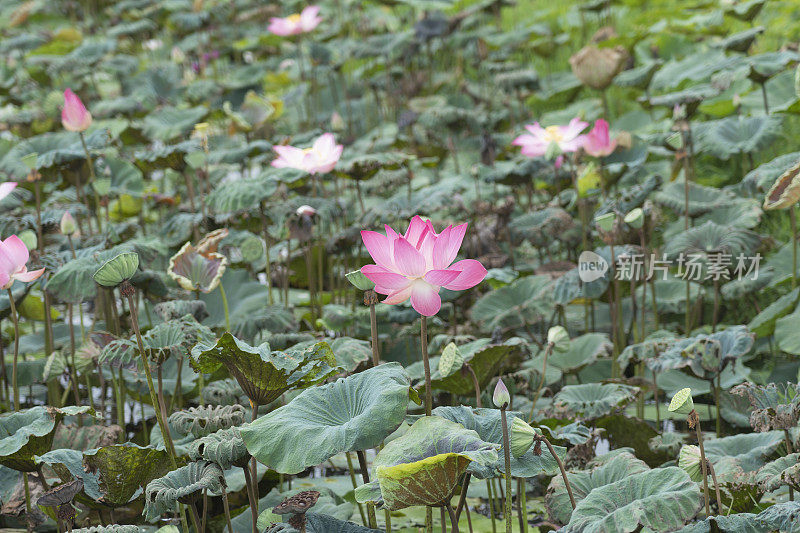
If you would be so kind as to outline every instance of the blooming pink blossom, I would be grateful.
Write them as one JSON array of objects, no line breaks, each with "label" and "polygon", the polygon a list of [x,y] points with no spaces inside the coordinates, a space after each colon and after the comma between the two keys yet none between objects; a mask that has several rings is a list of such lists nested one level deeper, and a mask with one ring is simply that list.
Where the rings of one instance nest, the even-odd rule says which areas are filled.
[{"label": "blooming pink blossom", "polygon": [[305,7],[302,12],[298,14],[293,14],[284,18],[271,17],[268,31],[280,36],[291,36],[309,32],[316,28],[323,19],[317,15],[320,10],[319,6],[314,5]]},{"label": "blooming pink blossom", "polygon": [[583,147],[586,153],[594,157],[604,157],[613,153],[617,146],[617,139],[610,139],[609,132],[609,124],[603,119],[598,119],[593,128],[585,137]]},{"label": "blooming pink blossom", "polygon": [[12,236],[0,242],[0,288],[5,289],[11,288],[15,280],[23,282],[30,282],[35,280],[41,276],[45,268],[28,272],[26,264],[29,258],[29,253],[27,248],[21,239],[15,235]]},{"label": "blooming pink blossom", "polygon": [[334,134],[326,133],[316,139],[310,148],[303,149],[290,146],[275,145],[273,148],[279,157],[272,161],[272,166],[279,168],[293,168],[313,174],[330,172],[334,168],[342,154],[343,146],[336,144]]},{"label": "blooming pink blossom", "polygon": [[0,200],[6,197],[16,188],[17,184],[16,182],[4,182],[0,184]]},{"label": "blooming pink blossom", "polygon": [[375,263],[361,267],[361,272],[377,285],[374,290],[378,293],[387,295],[384,304],[400,304],[410,298],[412,307],[422,315],[433,316],[441,309],[440,287],[452,290],[463,290],[471,288],[483,280],[487,272],[479,260],[467,259],[453,263],[460,248],[467,228],[467,224],[447,227],[437,234],[429,221],[424,221],[417,215],[411,221],[405,235],[400,235],[387,225],[385,235],[374,231],[361,231],[362,240]]},{"label": "blooming pink blossom", "polygon": [[66,130],[76,132],[82,132],[87,130],[92,122],[92,117],[78,96],[71,89],[66,89],[64,92],[65,103],[62,109],[62,124]]},{"label": "blooming pink blossom", "polygon": [[514,139],[513,145],[520,146],[522,155],[529,157],[539,157],[545,155],[552,144],[556,145],[562,153],[574,152],[581,148],[585,139],[580,133],[588,126],[587,122],[582,121],[577,117],[572,119],[567,126],[550,126],[543,129],[537,121],[532,125],[525,126],[529,133],[521,135]]}]

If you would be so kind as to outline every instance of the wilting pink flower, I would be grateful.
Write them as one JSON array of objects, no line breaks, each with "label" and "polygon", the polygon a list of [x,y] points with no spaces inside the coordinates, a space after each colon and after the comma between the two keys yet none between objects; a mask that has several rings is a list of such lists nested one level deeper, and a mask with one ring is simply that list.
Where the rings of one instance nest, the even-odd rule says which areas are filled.
[{"label": "wilting pink flower", "polygon": [[586,153],[594,157],[604,157],[613,153],[617,146],[617,139],[610,139],[609,132],[609,124],[603,119],[598,119],[593,128],[588,134],[584,136],[584,142],[583,147]]},{"label": "wilting pink flower", "polygon": [[342,154],[343,146],[336,144],[334,134],[326,133],[316,139],[310,148],[303,149],[290,146],[275,145],[273,148],[279,157],[272,161],[272,166],[279,168],[293,168],[313,174],[330,172],[334,168]]},{"label": "wilting pink flower", "polygon": [[92,117],[78,96],[71,89],[66,89],[64,92],[65,103],[62,109],[62,124],[66,130],[76,132],[82,132],[88,129],[92,122]]},{"label": "wilting pink flower", "polygon": [[367,250],[376,264],[364,265],[360,271],[376,285],[374,290],[378,293],[387,295],[384,304],[400,304],[410,298],[412,307],[422,315],[433,316],[441,309],[440,287],[452,290],[463,290],[471,288],[483,280],[487,272],[479,260],[467,259],[453,263],[460,248],[467,228],[467,224],[447,227],[438,235],[429,221],[424,221],[416,215],[411,221],[405,235],[400,235],[386,225],[386,235],[372,231],[362,231],[361,235]]},{"label": "wilting pink flower", "polygon": [[297,215],[303,217],[311,217],[316,216],[317,212],[313,207],[304,204],[297,209],[296,212]]},{"label": "wilting pink flower", "polygon": [[580,134],[589,124],[576,117],[572,119],[567,126],[550,126],[543,129],[538,122],[525,126],[529,133],[518,136],[511,144],[520,146],[522,155],[529,157],[537,157],[545,155],[551,145],[555,144],[562,153],[574,152],[582,147],[585,137]]},{"label": "wilting pink flower", "polygon": [[280,36],[286,36],[297,35],[309,32],[316,28],[322,20],[318,15],[320,9],[317,5],[308,6],[299,14],[293,14],[284,18],[271,17],[268,31]]},{"label": "wilting pink flower", "polygon": [[23,282],[30,282],[35,280],[41,276],[44,271],[44,268],[34,271],[28,272],[26,264],[29,258],[29,253],[27,248],[21,239],[15,235],[12,236],[3,241],[0,241],[0,288],[5,289],[11,288],[15,280]]},{"label": "wilting pink flower", "polygon": [[4,182],[0,184],[0,201],[7,196],[16,188],[17,184],[16,182]]}]

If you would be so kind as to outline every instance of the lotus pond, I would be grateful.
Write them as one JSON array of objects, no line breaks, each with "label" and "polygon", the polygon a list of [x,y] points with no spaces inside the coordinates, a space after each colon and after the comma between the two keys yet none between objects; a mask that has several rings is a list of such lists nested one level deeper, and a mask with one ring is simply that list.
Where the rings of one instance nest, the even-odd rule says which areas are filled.
[{"label": "lotus pond", "polygon": [[800,532],[800,299],[796,207],[800,197],[800,4],[793,0],[322,0],[317,4],[247,0],[0,0],[0,459],[0,528],[10,531],[105,533],[632,532]]}]

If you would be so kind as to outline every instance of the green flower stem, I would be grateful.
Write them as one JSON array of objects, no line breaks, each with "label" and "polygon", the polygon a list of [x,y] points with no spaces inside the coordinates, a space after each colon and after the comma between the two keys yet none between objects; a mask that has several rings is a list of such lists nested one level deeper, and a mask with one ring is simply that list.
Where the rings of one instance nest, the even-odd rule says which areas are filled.
[{"label": "green flower stem", "polygon": [[527,533],[528,529],[527,512],[526,492],[525,479],[521,477],[517,479],[518,494],[517,497],[518,515],[520,526],[520,533]]},{"label": "green flower stem", "polygon": [[89,185],[93,192],[96,206],[95,212],[95,216],[98,228],[98,233],[102,233],[102,225],[99,212],[100,208],[100,198],[94,186],[96,177],[92,158],[85,140],[84,134],[83,132],[79,132],[81,142],[86,158],[90,174],[90,181]]},{"label": "green flower stem", "polygon": [[703,482],[705,510],[706,516],[710,516],[708,478],[707,465],[700,424],[699,416],[695,410],[692,410],[688,416],[688,422],[690,427],[694,427],[695,429],[701,456],[701,466]]},{"label": "green flower stem", "polygon": [[[252,495],[251,508],[253,524],[253,533],[257,533],[258,504],[259,500],[257,467],[257,463],[255,457],[253,457],[250,462],[249,466],[251,482],[250,487]],[[251,422],[253,422],[257,419],[258,413],[258,405],[250,399],[251,411]],[[281,475],[281,486],[283,479]]]},{"label": "green flower stem", "polygon": [[230,325],[229,308],[228,302],[222,281],[220,279],[219,288],[220,294],[222,299],[225,321],[226,331],[230,331],[231,327]]},{"label": "green flower stem", "polygon": [[481,388],[477,376],[472,367],[469,363],[465,362],[463,367],[470,375],[472,379],[475,392],[476,406],[478,409],[482,408],[481,392]]},{"label": "green flower stem", "polygon": [[[784,438],[787,450],[787,454],[792,454],[793,452],[792,440],[791,440],[788,429],[784,428],[783,433],[784,431]],[[790,501],[794,501],[794,491],[790,485],[789,487],[789,497]]]},{"label": "green flower stem", "polygon": [[795,207],[793,204],[789,209],[791,233],[792,249],[792,289],[796,288],[797,284],[797,266],[798,249],[797,242],[797,227]]},{"label": "green flower stem", "polygon": [[201,521],[196,508],[194,501],[188,505],[190,512],[190,516],[194,527],[196,532],[201,533],[204,531],[200,527],[200,523]]},{"label": "green flower stem", "polygon": [[491,479],[486,479],[488,499],[488,505],[489,515],[491,519],[492,529],[492,533],[496,533],[495,508],[493,494]]},{"label": "green flower stem", "polygon": [[222,499],[226,522],[228,529],[228,533],[234,533],[231,521],[229,504],[227,492],[227,488],[222,491]]},{"label": "green flower stem", "polygon": [[260,219],[265,242],[265,252],[266,262],[265,271],[269,305],[274,305],[274,300],[272,286],[270,251],[270,237],[268,231],[268,226],[265,212],[266,210],[265,203],[262,199],[260,203]]},{"label": "green flower stem", "polygon": [[421,348],[424,368],[425,380],[425,412],[426,416],[431,416],[432,406],[431,381],[431,375],[430,364],[428,355],[427,336],[427,317],[421,314],[421,332],[420,330]]},{"label": "green flower stem", "polygon": [[553,344],[549,342],[545,349],[543,365],[541,377],[539,383],[535,392],[532,398],[532,404],[528,419],[528,423],[532,423],[534,415],[535,410],[535,406],[542,388],[545,381],[548,358],[553,348]]},{"label": "green flower stem", "polygon": [[511,471],[510,444],[506,412],[508,405],[504,404],[501,408],[501,422],[503,434],[503,443],[505,467],[504,477],[506,482],[505,495],[505,506],[504,517],[506,533],[512,533],[512,480]]},{"label": "green flower stem", "polygon": [[258,533],[257,528],[258,508],[257,510],[258,500],[254,496],[254,487],[253,480],[251,477],[250,465],[248,464],[242,467],[244,475],[251,512],[252,528],[252,533]]},{"label": "green flower stem", "polygon": [[[354,490],[358,487],[358,484],[355,475],[352,458],[350,452],[345,452],[345,454],[348,466],[348,469],[351,480],[352,485]],[[361,503],[357,502],[358,507],[361,518],[363,524],[367,524],[366,516],[364,513],[364,509]]]},{"label": "green flower stem", "polygon": [[538,438],[545,443],[549,451],[556,461],[558,465],[568,493],[573,510],[575,509],[576,503],[563,463],[550,442],[547,438],[542,435],[541,434]]},{"label": "green flower stem", "polygon": [[[709,461],[707,465],[712,478],[714,484],[715,494],[717,502],[718,510],[721,514],[722,510],[722,502],[718,483],[714,468],[710,461]],[[791,493],[791,487],[790,490]]]},{"label": "green flower stem", "polygon": [[[365,452],[361,450],[356,451],[362,476],[363,482],[366,484],[370,482],[368,469]],[[374,504],[370,503],[367,503],[367,511],[369,527],[374,529],[377,528],[377,522]]]},{"label": "green flower stem", "polygon": [[450,519],[451,525],[451,533],[459,533],[458,519],[450,501],[446,499],[445,503],[445,507],[447,510]]},{"label": "green flower stem", "polygon": [[126,296],[129,306],[131,321],[131,325],[135,333],[151,399],[156,415],[166,450],[168,452],[173,469],[177,468],[176,456],[174,447],[168,427],[162,415],[163,409],[159,403],[153,383],[152,376],[144,347],[138,322],[137,310],[134,295],[135,291],[131,285],[126,281],[127,286],[121,292]]},{"label": "green flower stem", "polygon": [[12,381],[13,399],[14,411],[20,411],[18,380],[18,374],[17,370],[19,353],[19,330],[18,317],[11,288],[7,288],[10,305],[10,316],[12,320],[14,328],[14,350],[12,368]]},{"label": "green flower stem", "polygon": [[457,521],[460,517],[461,512],[465,509],[466,505],[466,500],[468,489],[471,479],[471,474],[468,472],[464,474],[464,478],[462,482],[462,487],[458,503],[456,509],[456,519]]}]

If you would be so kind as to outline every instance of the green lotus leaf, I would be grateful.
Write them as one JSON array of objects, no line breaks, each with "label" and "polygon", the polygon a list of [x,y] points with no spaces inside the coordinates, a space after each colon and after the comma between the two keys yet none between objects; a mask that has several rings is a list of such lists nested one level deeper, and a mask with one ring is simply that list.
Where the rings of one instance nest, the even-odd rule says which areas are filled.
[{"label": "green lotus leaf", "polygon": [[707,458],[714,466],[718,479],[724,483],[730,481],[736,483],[741,481],[741,473],[757,472],[766,462],[766,458],[773,456],[783,443],[783,431],[771,431],[761,433],[744,433],[706,441],[705,446],[705,453]]},{"label": "green lotus leaf", "polygon": [[[735,198],[732,193],[712,187],[703,186],[690,181],[689,186],[689,192],[688,213],[692,218],[712,211],[718,208],[733,205]],[[669,208],[682,216],[686,213],[685,190],[685,185],[683,181],[677,180],[668,183],[659,191],[655,193],[653,198],[655,202]]]},{"label": "green lotus leaf", "polygon": [[700,448],[695,445],[685,445],[680,450],[678,458],[678,466],[688,474],[692,480],[698,482],[702,481],[702,473]]},{"label": "green lotus leaf", "polygon": [[784,352],[795,355],[800,355],[800,338],[797,333],[800,322],[800,312],[796,308],[794,312],[776,320],[775,322],[774,337],[777,342],[779,348]]},{"label": "green lotus leaf", "polygon": [[[564,351],[553,351],[548,358],[548,364],[559,369],[564,373],[573,373],[578,371],[597,360],[610,354],[612,347],[607,335],[603,333],[589,333],[568,340],[568,348]],[[542,369],[544,353],[539,353],[536,357],[524,363],[523,367]]]},{"label": "green lotus leaf", "polygon": [[658,531],[668,531],[680,528],[694,517],[702,506],[701,494],[697,484],[693,482],[685,472],[676,467],[667,467],[637,473],[595,489],[579,502],[573,512],[570,521],[564,528],[564,533],[609,531],[632,532],[640,528],[646,528]]},{"label": "green lotus leaf", "polygon": [[[674,260],[682,253],[686,256],[694,256],[705,265],[713,263],[720,254],[730,255],[733,266],[739,255],[749,256],[753,254],[762,241],[759,235],[746,229],[719,225],[713,222],[709,221],[702,225],[691,228],[673,237],[664,247],[664,251],[668,257]],[[704,268],[703,274],[707,273]]]},{"label": "green lotus leaf", "polygon": [[766,3],[766,0],[748,0],[736,3],[726,7],[726,13],[740,20],[748,22],[752,21],[761,11]]},{"label": "green lotus leaf", "polygon": [[685,443],[686,435],[678,432],[666,432],[650,439],[648,444],[651,450],[655,452],[663,452],[673,456],[677,456],[681,448]]},{"label": "green lotus leaf", "polygon": [[170,258],[169,266],[167,271],[169,276],[174,280],[184,289],[192,291],[200,291],[206,293],[212,292],[219,284],[229,260],[221,254],[214,252],[197,250],[190,242],[186,242],[180,250]]},{"label": "green lotus leaf", "polygon": [[[624,451],[613,456],[613,458],[589,470],[581,471],[574,471],[567,474],[576,503],[582,500],[593,490],[605,486],[623,479],[631,475],[646,471],[650,469],[647,464],[637,458],[629,452]],[[549,515],[556,523],[567,524],[572,514],[572,506],[562,477],[556,475],[550,482],[545,497],[545,503]]]},{"label": "green lotus leaf", "polygon": [[670,346],[676,339],[672,333],[663,330],[659,330],[650,335],[643,342],[627,345],[616,359],[623,372],[633,362],[643,362],[658,356],[663,351]]},{"label": "green lotus leaf", "polygon": [[770,383],[766,385],[759,385],[749,382],[745,382],[731,389],[731,393],[749,398],[750,405],[750,424],[755,430],[760,432],[772,430],[787,430],[795,427],[800,419],[800,385],[791,383]]},{"label": "green lotus leaf", "polygon": [[767,191],[785,174],[798,164],[800,160],[800,152],[791,152],[779,156],[769,161],[758,166],[746,174],[742,181],[750,190]]},{"label": "green lotus leaf", "polygon": [[71,531],[75,533],[140,533],[144,530],[140,526],[132,525],[122,525],[112,524],[114,525],[95,526],[84,528],[75,528]]},{"label": "green lotus leaf", "polygon": [[679,530],[678,533],[711,533],[715,532],[746,533],[762,533],[766,531],[785,531],[793,533],[800,531],[800,502],[786,502],[770,506],[759,514],[743,513],[713,516],[701,521],[694,522]]},{"label": "green lotus leaf", "polygon": [[94,280],[100,285],[106,287],[114,287],[131,278],[139,267],[139,256],[134,252],[127,252],[118,255],[105,262],[93,275]]},{"label": "green lotus leaf", "polygon": [[99,486],[103,496],[97,500],[111,507],[119,507],[124,506],[134,499],[139,497],[147,484],[154,479],[166,474],[170,468],[169,456],[165,450],[158,450],[129,443],[125,444],[107,446],[95,450],[84,452],[83,463],[86,471],[99,476]]},{"label": "green lotus leaf", "polygon": [[[249,451],[257,460],[282,473],[295,474],[310,466],[318,465],[338,453],[363,450],[377,446],[402,423],[408,406],[410,381],[400,363],[387,363],[319,387],[306,390],[287,404],[241,428],[241,434]],[[312,447],[306,444],[312,440],[318,444]]]},{"label": "green lotus leaf", "polygon": [[[739,279],[734,279],[726,283],[721,287],[720,292],[723,299],[730,301],[736,301],[741,300],[749,296],[754,295],[771,284],[774,278],[774,270],[770,267],[760,268],[756,278],[746,276]],[[750,327],[751,331],[754,328]]]},{"label": "green lotus leaf", "polygon": [[567,385],[553,397],[553,406],[558,413],[578,417],[585,420],[596,419],[622,409],[635,399],[639,391],[637,387],[611,383],[604,384],[600,383],[589,383],[578,385]]},{"label": "green lotus leaf", "polygon": [[[496,444],[500,447],[497,460],[491,463],[483,464],[472,463],[469,468],[470,472],[480,479],[496,477],[500,473],[505,471],[504,455],[502,451],[503,440],[500,411],[496,409],[476,409],[465,406],[450,407],[445,405],[433,410],[433,414],[459,424],[468,429],[476,432],[482,441]],[[519,457],[511,456],[511,471],[513,477],[533,477],[543,474],[551,475],[558,472],[558,464],[548,451],[544,450],[541,455],[536,455],[533,449],[529,449],[525,454]],[[563,461],[566,454],[566,448],[553,445],[556,452]],[[507,416],[509,425],[522,414],[508,411]]]},{"label": "green lotus leaf", "polygon": [[378,453],[373,462],[376,481],[358,487],[355,492],[356,500],[362,503],[369,501],[380,502],[390,511],[417,505],[437,505],[451,497],[460,477],[474,461],[479,465],[488,465],[496,462],[498,445],[482,441],[477,433],[451,421],[435,416],[426,416],[414,423],[404,435],[390,442]]},{"label": "green lotus leaf", "polygon": [[[305,529],[307,533],[379,533],[379,530],[366,527],[325,514],[309,512],[305,514],[306,520]],[[265,533],[299,533],[296,529],[292,527],[287,523],[280,523],[271,528],[267,529]],[[320,506],[319,501],[315,509]]]},{"label": "green lotus leaf", "polygon": [[154,312],[166,322],[179,319],[187,315],[191,315],[198,321],[203,321],[208,315],[205,302],[201,300],[171,300],[159,303],[154,306]]},{"label": "green lotus leaf", "polygon": [[244,422],[245,410],[241,405],[228,405],[224,406],[205,406],[193,407],[173,413],[169,416],[168,423],[182,434],[190,434],[196,437],[203,437],[220,430],[240,425]]},{"label": "green lotus leaf", "polygon": [[774,491],[785,485],[791,486],[794,490],[800,490],[800,453],[792,453],[768,463],[760,468],[756,476],[756,482],[766,491]]},{"label": "green lotus leaf", "polygon": [[207,384],[201,392],[203,402],[213,405],[231,405],[241,403],[246,397],[243,392],[237,381],[227,377],[226,379],[214,381]]},{"label": "green lotus leaf", "polygon": [[98,507],[102,504],[97,502],[103,495],[100,489],[98,473],[86,472],[83,466],[83,451],[67,449],[55,449],[35,458],[38,463],[49,465],[64,482],[80,479],[83,483],[83,490],[76,497],[77,501],[91,507]]},{"label": "green lotus leaf", "polygon": [[221,182],[209,194],[205,200],[206,204],[217,213],[228,213],[233,214],[252,210],[258,208],[259,203],[269,198],[276,190],[277,182],[267,178],[267,174],[251,178]]},{"label": "green lotus leaf", "polygon": [[0,417],[0,465],[23,472],[32,472],[36,470],[36,464],[34,456],[42,455],[50,450],[58,426],[65,415],[72,415],[89,412],[89,407],[69,407],[61,409],[47,406],[37,406],[29,409],[5,414]]},{"label": "green lotus leaf", "polygon": [[[26,176],[30,169],[22,162],[22,158],[33,153],[37,154],[35,161],[35,168],[44,175],[55,173],[59,170],[52,167],[65,167],[77,164],[84,165],[86,155],[79,136],[72,132],[59,132],[55,133],[46,133],[28,138],[17,143],[5,153],[0,152],[0,171],[10,176]],[[101,128],[85,136],[87,148],[91,151],[105,147],[108,142],[108,133]]]},{"label": "green lotus leaf", "polygon": [[656,358],[648,361],[648,366],[653,370],[660,373],[666,370],[688,367],[699,377],[703,379],[710,379],[717,376],[729,364],[735,364],[736,360],[749,352],[754,345],[754,336],[746,326],[735,326],[710,334],[700,334],[689,338],[677,340]]},{"label": "green lotus leaf", "polygon": [[561,207],[547,207],[543,209],[513,218],[509,226],[516,241],[527,239],[536,247],[545,247],[549,245],[553,238],[563,234],[576,226],[571,215]]},{"label": "green lotus leaf", "polygon": [[251,457],[238,428],[232,427],[226,429],[222,429],[211,434],[193,441],[190,446],[188,455],[191,459],[196,461],[201,459],[218,464],[222,469],[227,470],[234,466],[243,468]]},{"label": "green lotus leaf", "polygon": [[[521,345],[508,343],[504,344],[489,344],[490,339],[480,339],[457,348],[464,358],[464,362],[469,364],[476,376],[482,391],[493,378],[502,372],[504,368],[511,367],[515,361],[521,357]],[[470,373],[455,371],[446,377],[442,377],[439,366],[431,375],[431,388],[439,389],[463,396],[475,396],[475,386]]]},{"label": "green lotus leaf", "polygon": [[[295,344],[295,349],[304,348],[320,341],[324,341],[329,344],[336,360],[336,364],[345,372],[350,373],[355,372],[358,367],[363,363],[371,359],[372,355],[371,345],[369,341],[344,336],[335,338],[326,337],[319,339],[312,338],[308,340],[304,340]],[[271,336],[268,340],[272,344],[277,340],[276,336]]]},{"label": "green lotus leaf", "polygon": [[535,324],[551,313],[550,293],[552,281],[546,276],[528,276],[517,280],[511,284],[492,291],[481,297],[471,309],[472,318],[481,324],[481,331],[492,332],[498,327],[504,330],[512,329]]},{"label": "green lotus leaf", "polygon": [[770,144],[781,132],[782,117],[776,115],[748,117],[738,115],[714,121],[699,123],[693,126],[697,141],[697,149],[709,152],[722,159],[727,159],[734,155],[745,153],[752,153]]},{"label": "green lotus leaf", "polygon": [[152,520],[170,511],[177,511],[179,502],[187,504],[202,496],[203,491],[207,491],[213,494],[218,494],[225,490],[224,476],[220,467],[216,464],[203,461],[191,463],[170,472],[164,476],[153,480],[147,484],[145,491],[145,502],[144,513],[148,521]]},{"label": "green lotus leaf", "polygon": [[794,533],[800,532],[800,502],[792,501],[774,504],[756,516],[756,523],[763,528],[767,528]]},{"label": "green lotus leaf", "polygon": [[286,351],[272,351],[268,343],[253,347],[235,337],[229,332],[225,332],[215,344],[200,342],[193,348],[190,363],[196,372],[213,373],[223,365],[237,381],[250,400],[257,405],[265,405],[274,401],[288,390],[306,388],[325,380],[336,373],[336,362],[331,349],[327,343],[320,342],[303,349],[294,349]]},{"label": "green lotus leaf", "polygon": [[730,35],[714,45],[723,49],[742,53],[746,53],[757,37],[764,32],[764,26],[758,26]]},{"label": "green lotus leaf", "polygon": [[208,112],[207,108],[201,106],[184,109],[179,109],[171,107],[165,107],[154,111],[145,117],[142,123],[142,130],[148,137],[152,139],[166,142],[177,138],[190,132],[198,122],[202,121]]}]

